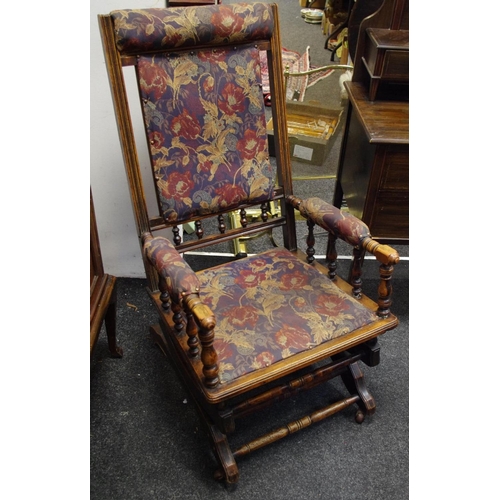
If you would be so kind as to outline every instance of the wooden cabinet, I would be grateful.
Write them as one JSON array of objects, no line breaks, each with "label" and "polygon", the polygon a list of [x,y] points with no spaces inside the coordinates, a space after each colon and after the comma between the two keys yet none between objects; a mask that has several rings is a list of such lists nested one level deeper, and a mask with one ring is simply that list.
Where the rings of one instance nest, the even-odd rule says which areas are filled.
[{"label": "wooden cabinet", "polygon": [[381,241],[393,243],[407,243],[409,238],[409,103],[405,101],[370,101],[367,87],[357,82],[349,82],[345,84],[349,100],[346,130],[343,141],[333,205],[340,207],[344,197],[350,212],[363,220],[370,228],[373,237]]},{"label": "wooden cabinet", "polygon": [[117,345],[116,338],[116,297],[115,286],[116,278],[104,272],[97,227],[91,191],[90,196],[90,355],[92,355],[94,348],[99,336],[103,321],[105,322],[106,331],[108,339],[108,345],[110,352],[113,357],[122,357],[122,349]]},{"label": "wooden cabinet", "polygon": [[398,30],[379,28],[368,28],[366,31],[366,37],[365,52],[362,59],[369,76],[369,87],[368,94],[370,100],[375,100],[380,82],[385,82],[395,85],[409,85],[409,30]]}]

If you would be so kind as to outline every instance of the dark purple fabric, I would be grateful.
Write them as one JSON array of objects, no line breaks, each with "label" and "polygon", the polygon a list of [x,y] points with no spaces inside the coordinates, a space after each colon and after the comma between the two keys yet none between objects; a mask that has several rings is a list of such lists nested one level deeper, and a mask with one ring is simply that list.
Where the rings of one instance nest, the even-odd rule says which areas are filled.
[{"label": "dark purple fabric", "polygon": [[167,9],[159,8],[129,10],[117,10],[110,13],[114,23],[118,49],[128,53],[187,47],[198,45],[211,45],[223,42],[250,42],[254,40],[269,39],[273,30],[274,22],[271,7],[264,3],[256,3],[248,4],[242,4],[200,6],[172,8]]},{"label": "dark purple fabric", "polygon": [[260,84],[260,65],[259,50],[253,47],[241,49],[213,49],[166,56],[140,56],[138,63],[139,83],[157,188],[163,217],[170,222],[183,221],[196,216],[236,207],[243,203],[261,203],[270,199],[273,192],[275,174],[269,160],[264,102]]},{"label": "dark purple fabric", "polygon": [[309,265],[301,261],[285,249],[273,249],[262,254],[233,262],[209,270],[198,272],[201,288],[200,296],[205,304],[214,312],[217,321],[214,345],[218,355],[220,382],[227,382],[248,373],[351,332],[377,320],[377,315],[363,307],[358,301],[342,291],[328,278]]}]

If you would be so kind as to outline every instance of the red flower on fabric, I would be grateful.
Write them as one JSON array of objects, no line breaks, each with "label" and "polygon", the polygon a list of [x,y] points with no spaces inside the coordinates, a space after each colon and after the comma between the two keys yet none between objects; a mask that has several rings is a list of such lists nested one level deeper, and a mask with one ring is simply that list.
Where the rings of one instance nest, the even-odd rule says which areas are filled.
[{"label": "red flower on fabric", "polygon": [[302,309],[306,307],[308,307],[308,303],[303,297],[297,296],[292,299],[291,304],[297,309]]},{"label": "red flower on fabric", "polygon": [[171,130],[175,135],[180,136],[186,137],[190,139],[194,139],[199,136],[201,131],[201,127],[198,121],[191,116],[185,108],[181,114],[172,119],[171,126]]},{"label": "red flower on fabric", "polygon": [[214,341],[214,348],[217,354],[219,362],[221,361],[229,359],[233,356],[234,352],[230,344],[223,340],[215,338]]},{"label": "red flower on fabric", "polygon": [[212,15],[211,19],[211,23],[215,28],[215,33],[220,36],[225,38],[229,36],[233,33],[240,32],[243,25],[243,16],[237,16],[230,7],[225,6],[221,6],[218,11]]},{"label": "red flower on fabric", "polygon": [[155,99],[158,99],[166,92],[168,76],[163,69],[157,65],[145,61],[142,65],[140,86],[146,94],[152,94]]},{"label": "red flower on fabric", "polygon": [[193,190],[194,184],[191,178],[191,173],[187,171],[184,175],[178,172],[173,172],[168,178],[165,191],[166,198],[184,198],[188,196],[191,192]]},{"label": "red flower on fabric", "polygon": [[247,195],[241,186],[238,186],[230,184],[226,184],[216,190],[216,195],[220,197],[219,203],[221,207],[233,206],[239,203],[247,198]]},{"label": "red flower on fabric", "polygon": [[228,56],[227,50],[222,49],[213,49],[209,51],[202,51],[198,52],[198,58],[203,61],[214,62],[223,62],[227,60]]},{"label": "red flower on fabric", "polygon": [[256,357],[252,365],[255,368],[262,368],[268,366],[273,363],[275,359],[274,355],[270,352],[266,351],[259,354]]},{"label": "red flower on fabric", "polygon": [[160,132],[156,131],[155,131],[149,134],[149,141],[153,148],[160,149],[164,144],[164,137]]},{"label": "red flower on fabric", "polygon": [[255,308],[250,306],[244,307],[239,306],[231,309],[224,315],[228,318],[230,323],[234,326],[238,328],[254,328],[256,325],[259,318],[259,311]]},{"label": "red flower on fabric", "polygon": [[307,277],[303,275],[300,271],[295,271],[295,272],[283,275],[281,278],[280,288],[287,290],[294,289],[299,289],[308,284],[308,280],[307,282]]},{"label": "red flower on fabric", "polygon": [[201,173],[209,173],[211,170],[213,163],[207,160],[206,161],[200,162],[198,165],[198,171]]},{"label": "red flower on fabric", "polygon": [[235,283],[245,288],[250,288],[254,287],[259,286],[261,282],[266,278],[262,273],[256,273],[250,270],[242,270],[235,279]]},{"label": "red flower on fabric", "polygon": [[266,147],[263,139],[257,135],[255,131],[250,129],[248,129],[244,132],[244,136],[237,142],[237,147],[241,154],[244,159],[252,159],[256,157],[258,152],[262,151]]},{"label": "red flower on fabric", "polygon": [[243,111],[245,108],[245,96],[241,88],[232,83],[227,83],[222,90],[218,100],[219,107],[225,114],[229,115],[233,115]]},{"label": "red flower on fabric", "polygon": [[323,294],[316,300],[315,309],[318,313],[326,315],[333,316],[337,315],[349,309],[349,306],[343,301],[341,301],[334,296],[325,294]]},{"label": "red flower on fabric", "polygon": [[310,334],[305,330],[301,328],[288,325],[284,325],[275,335],[275,339],[278,344],[284,348],[293,348],[299,350],[305,349],[311,341]]}]

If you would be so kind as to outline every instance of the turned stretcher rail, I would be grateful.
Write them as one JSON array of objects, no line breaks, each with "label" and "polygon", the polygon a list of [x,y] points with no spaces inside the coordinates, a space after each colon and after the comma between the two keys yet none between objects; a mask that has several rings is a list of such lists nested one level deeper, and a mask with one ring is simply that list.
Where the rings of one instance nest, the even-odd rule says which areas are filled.
[{"label": "turned stretcher rail", "polygon": [[286,425],[256,439],[242,446],[233,453],[235,459],[248,454],[267,445],[282,439],[287,436],[305,428],[326,418],[340,411],[353,404],[357,403],[361,399],[357,394],[334,403]]}]

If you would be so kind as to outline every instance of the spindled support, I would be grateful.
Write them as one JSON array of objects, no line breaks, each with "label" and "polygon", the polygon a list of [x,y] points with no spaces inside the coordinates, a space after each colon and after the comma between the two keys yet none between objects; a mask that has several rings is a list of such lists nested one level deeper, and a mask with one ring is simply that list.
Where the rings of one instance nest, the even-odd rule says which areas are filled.
[{"label": "spindled support", "polygon": [[263,203],[261,206],[261,218],[263,222],[266,222],[268,219],[268,205],[267,203]]},{"label": "spindled support", "polygon": [[172,227],[173,239],[174,244],[177,246],[181,244],[182,242],[182,238],[180,235],[180,230],[178,226],[177,225]]},{"label": "spindled support", "polygon": [[237,459],[292,434],[324,419],[340,411],[353,404],[357,403],[360,399],[358,395],[353,396],[343,399],[328,406],[314,412],[310,415],[301,418],[254,440],[244,445],[233,453],[234,458]]},{"label": "spindled support", "polygon": [[195,321],[194,317],[192,313],[187,313],[187,319],[186,332],[188,336],[188,341],[187,343],[189,348],[188,352],[189,356],[193,358],[198,356],[199,351],[198,328]]},{"label": "spindled support", "polygon": [[218,374],[219,370],[217,354],[213,346],[215,334],[214,330],[216,323],[214,315],[211,311],[201,300],[197,293],[193,293],[183,297],[185,310],[193,314],[195,320],[198,326],[199,335],[199,339],[201,346],[201,353],[200,357],[203,365],[204,383],[206,387],[216,387],[220,382]]},{"label": "spindled support", "polygon": [[351,264],[350,275],[350,283],[352,286],[352,293],[355,298],[361,298],[362,294],[362,266],[365,254],[365,250],[354,246],[353,253],[353,260]]},{"label": "spindled support", "polygon": [[246,211],[245,209],[241,209],[240,212],[240,222],[241,226],[245,228],[248,224],[247,216]]},{"label": "spindled support", "polygon": [[329,272],[328,273],[329,278],[333,281],[336,277],[337,265],[337,261],[338,255],[336,247],[337,237],[334,233],[329,233],[328,236],[327,251],[326,255],[327,259]]},{"label": "spindled support", "polygon": [[306,240],[307,248],[306,252],[307,256],[307,263],[312,264],[315,259],[314,255],[315,251],[314,244],[315,246],[314,228],[315,224],[312,220],[308,219],[307,221],[308,231],[307,239]]},{"label": "spindled support", "polygon": [[180,304],[174,299],[173,301],[172,299],[172,309],[173,315],[174,327],[177,333],[181,333],[183,331],[184,327],[184,319],[182,313],[182,308]]},{"label": "spindled support", "polygon": [[224,215],[220,214],[218,217],[218,228],[220,233],[223,234],[224,234],[226,230],[226,226],[225,222]]},{"label": "spindled support", "polygon": [[382,264],[380,267],[380,281],[378,289],[378,304],[379,306],[377,312],[377,316],[384,318],[388,317],[390,313],[390,307],[392,304],[392,274],[394,269],[392,265],[386,265]]},{"label": "spindled support", "polygon": [[204,231],[202,226],[202,222],[200,220],[196,220],[195,223],[195,228],[196,228],[195,232],[198,239],[201,239],[203,236],[204,235]]},{"label": "spindled support", "polygon": [[165,278],[160,276],[159,279],[158,283],[158,287],[160,291],[160,300],[162,305],[162,309],[165,311],[169,311],[170,309],[170,297],[168,291],[166,280]]}]

